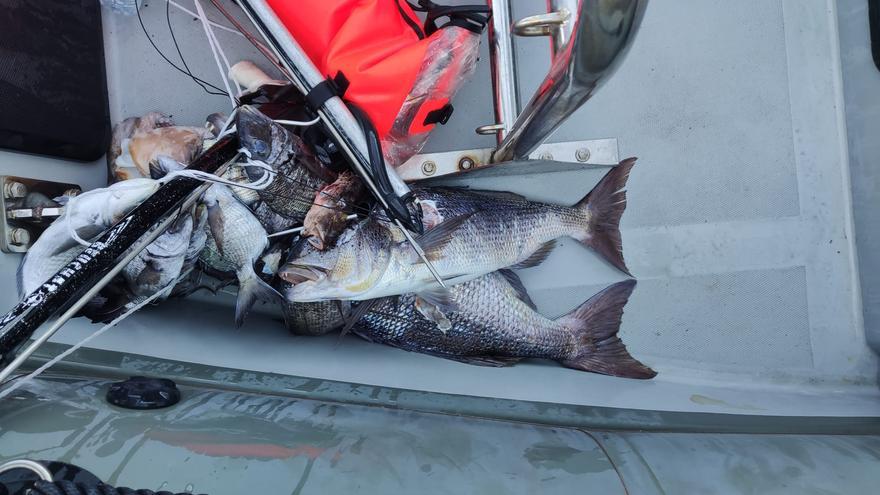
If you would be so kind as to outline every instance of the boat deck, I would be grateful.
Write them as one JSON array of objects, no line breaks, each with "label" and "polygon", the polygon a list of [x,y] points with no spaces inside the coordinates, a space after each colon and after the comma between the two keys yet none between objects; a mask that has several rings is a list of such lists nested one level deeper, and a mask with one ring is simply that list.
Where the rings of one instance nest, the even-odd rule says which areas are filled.
[{"label": "boat deck", "polygon": [[[880,158],[880,149],[865,146],[867,129],[880,123],[880,109],[864,97],[879,94],[880,77],[871,62],[864,2],[819,0],[676,1],[652,0],[631,50],[617,73],[550,141],[617,138],[620,157],[640,157],[629,182],[628,203],[622,226],[625,258],[639,284],[626,309],[621,335],[633,354],[660,372],[656,380],[640,382],[568,370],[551,363],[527,362],[505,370],[476,367],[335,336],[312,338],[289,336],[272,311],[255,314],[240,331],[233,330],[231,296],[169,302],[136,315],[93,343],[99,349],[237,369],[448,394],[634,410],[696,412],[778,416],[878,416],[877,357],[867,343],[878,329],[878,249],[874,249],[880,231],[869,205],[880,189],[870,164]],[[157,109],[174,115],[176,122],[199,125],[210,112],[228,110],[228,100],[206,94],[185,76],[172,70],[149,46],[135,17],[104,17],[112,121]],[[542,266],[519,272],[541,312],[551,316],[563,314],[622,275],[575,242],[566,239]],[[495,138],[475,135],[472,129],[493,120],[486,46],[476,74],[455,100],[456,114],[428,143],[429,152],[492,146]],[[533,199],[571,204],[588,192],[604,170],[588,169],[536,174],[454,177],[445,182],[521,193]],[[72,181],[90,187],[104,182],[104,161],[89,166],[2,152],[7,173]],[[171,10],[176,35],[193,71],[209,81],[219,81],[201,26],[193,17]],[[524,100],[538,84],[548,64],[548,40],[527,37],[516,42]],[[159,47],[171,54],[163,2],[148,1],[142,17]],[[219,31],[228,59],[259,58],[243,38]],[[53,340],[73,344],[98,327],[76,319]],[[18,256],[0,256],[0,275],[12,283]],[[515,0],[514,19],[537,12],[530,1]],[[9,308],[16,302],[13,291],[4,291],[0,303]]]}]

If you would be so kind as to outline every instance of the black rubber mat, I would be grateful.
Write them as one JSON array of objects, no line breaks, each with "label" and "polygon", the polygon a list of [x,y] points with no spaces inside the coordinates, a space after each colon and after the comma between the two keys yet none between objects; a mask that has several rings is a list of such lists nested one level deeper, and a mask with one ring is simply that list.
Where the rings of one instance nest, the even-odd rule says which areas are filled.
[{"label": "black rubber mat", "polygon": [[88,161],[100,158],[106,151],[109,141],[109,117],[100,6],[98,0],[0,0],[0,74],[0,147],[32,153]]}]

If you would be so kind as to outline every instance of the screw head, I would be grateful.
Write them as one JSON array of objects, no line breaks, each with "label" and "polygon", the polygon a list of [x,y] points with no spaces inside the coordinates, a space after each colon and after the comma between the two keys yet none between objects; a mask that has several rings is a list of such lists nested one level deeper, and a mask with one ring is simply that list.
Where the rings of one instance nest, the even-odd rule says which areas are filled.
[{"label": "screw head", "polygon": [[9,236],[10,236],[9,242],[14,245],[19,246],[24,246],[30,244],[30,234],[28,230],[23,228],[13,228],[10,232]]},{"label": "screw head", "polygon": [[4,184],[4,197],[12,199],[13,198],[24,198],[27,194],[27,188],[23,183],[11,181]]},{"label": "screw head", "polygon": [[475,161],[471,158],[466,156],[461,158],[458,164],[460,169],[463,170],[468,170],[474,167],[475,165]]},{"label": "screw head", "polygon": [[587,148],[581,148],[576,151],[576,158],[578,162],[587,162],[589,159],[591,154],[589,149]]},{"label": "screw head", "polygon": [[548,152],[545,151],[540,154],[539,158],[543,160],[553,160],[553,156],[552,153]]},{"label": "screw head", "polygon": [[422,165],[422,170],[423,174],[428,176],[433,175],[436,171],[436,164],[432,161],[425,161]]}]

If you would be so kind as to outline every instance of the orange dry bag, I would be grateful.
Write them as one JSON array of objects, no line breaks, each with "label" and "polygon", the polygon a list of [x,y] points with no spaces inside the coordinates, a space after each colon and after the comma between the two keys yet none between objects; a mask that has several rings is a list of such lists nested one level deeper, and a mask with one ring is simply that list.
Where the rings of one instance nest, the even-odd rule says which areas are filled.
[{"label": "orange dry bag", "polygon": [[[433,125],[446,122],[452,113],[451,98],[466,79],[472,74],[476,64],[481,33],[488,21],[489,9],[485,5],[442,7],[425,0],[414,6],[403,0],[268,0],[269,5],[320,71],[329,77],[342,73],[348,83],[344,99],[356,105],[368,115],[382,141],[383,154],[387,163],[397,166],[421,150]],[[425,26],[413,9],[426,12]]]}]

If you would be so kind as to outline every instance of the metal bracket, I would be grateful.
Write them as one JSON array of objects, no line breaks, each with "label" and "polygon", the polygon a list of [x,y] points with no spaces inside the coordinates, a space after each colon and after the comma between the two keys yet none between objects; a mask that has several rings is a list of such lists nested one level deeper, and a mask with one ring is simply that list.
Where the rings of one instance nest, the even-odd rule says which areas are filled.
[{"label": "metal bracket", "polygon": [[[505,163],[491,163],[493,148],[481,148],[455,151],[421,154],[415,156],[396,169],[402,179],[410,182],[437,178],[438,177],[492,167],[504,170]],[[529,160],[541,160],[562,163],[567,168],[572,164],[590,166],[605,166],[618,164],[619,158],[617,138],[601,139],[542,144],[529,156]]]},{"label": "metal bracket", "polygon": [[530,37],[535,36],[550,36],[555,34],[571,17],[571,13],[566,9],[559,9],[561,10],[543,14],[534,15],[521,19],[514,23],[512,30],[513,34],[520,36]]},{"label": "metal bracket", "polygon": [[51,201],[47,202],[45,198],[53,198],[65,195],[73,196],[82,192],[79,185],[11,176],[0,176],[0,185],[2,185],[2,196],[0,200],[0,250],[7,253],[23,253],[27,250],[51,222],[63,213],[64,208]]},{"label": "metal bracket", "polygon": [[[490,29],[490,51],[496,119],[494,125],[483,125],[476,130],[480,134],[496,133],[499,141],[498,148],[491,160],[498,162],[527,159],[542,142],[595,93],[604,81],[613,74],[629,47],[641,21],[648,0],[547,0],[546,4],[548,12],[527,17],[511,24],[509,1],[489,0],[493,10],[493,23]],[[551,68],[540,88],[520,112],[517,83],[516,62],[512,40],[513,36],[551,36]]]}]

